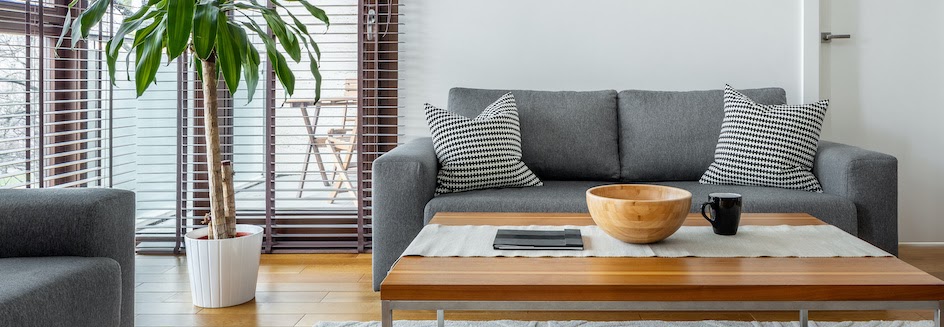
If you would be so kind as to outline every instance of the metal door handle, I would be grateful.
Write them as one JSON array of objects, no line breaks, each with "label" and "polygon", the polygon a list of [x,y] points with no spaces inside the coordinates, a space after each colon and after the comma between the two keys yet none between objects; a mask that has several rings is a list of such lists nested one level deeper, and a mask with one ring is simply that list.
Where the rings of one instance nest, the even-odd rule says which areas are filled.
[{"label": "metal door handle", "polygon": [[834,39],[847,39],[851,38],[851,34],[833,34],[829,32],[822,32],[821,35],[821,41],[824,43],[828,43],[832,41]]}]

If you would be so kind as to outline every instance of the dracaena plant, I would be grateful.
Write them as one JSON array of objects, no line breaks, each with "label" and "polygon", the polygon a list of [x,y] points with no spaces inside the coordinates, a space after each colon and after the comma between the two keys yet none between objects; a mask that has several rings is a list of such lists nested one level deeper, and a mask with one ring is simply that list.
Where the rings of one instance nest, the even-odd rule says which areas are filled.
[{"label": "dracaena plant", "polygon": [[[274,8],[262,5],[256,0],[147,0],[143,7],[124,19],[117,31],[107,43],[105,49],[110,78],[114,84],[117,62],[121,48],[129,48],[128,56],[134,54],[134,81],[139,98],[155,81],[156,73],[166,57],[168,63],[188,51],[193,54],[193,63],[203,82],[206,147],[211,210],[208,216],[211,239],[235,237],[235,203],[233,198],[232,167],[222,161],[218,128],[218,105],[217,92],[218,76],[222,75],[225,85],[231,94],[236,92],[244,80],[250,103],[259,81],[260,53],[249,40],[249,34],[258,35],[265,47],[267,57],[273,68],[276,77],[288,95],[294,94],[295,77],[285,56],[297,63],[301,60],[304,50],[310,61],[310,70],[315,80],[315,102],[320,98],[321,76],[319,70],[320,50],[306,25],[281,2],[299,2],[308,14],[327,25],[331,24],[324,11],[305,0],[268,0]],[[71,16],[72,8],[80,0],[74,0],[69,6],[59,44],[70,37],[73,47],[82,39],[86,39],[116,0],[95,0],[73,20]],[[270,35],[253,17],[261,17],[274,36]],[[292,22],[287,22],[276,8],[281,8]]]}]

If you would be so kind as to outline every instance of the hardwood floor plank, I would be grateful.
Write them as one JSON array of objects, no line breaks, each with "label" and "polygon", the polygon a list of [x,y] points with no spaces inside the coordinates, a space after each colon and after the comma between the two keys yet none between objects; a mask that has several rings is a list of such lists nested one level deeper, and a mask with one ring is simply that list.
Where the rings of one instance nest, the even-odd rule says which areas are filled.
[{"label": "hardwood floor plank", "polygon": [[293,273],[264,273],[260,272],[258,279],[259,283],[316,283],[320,282],[341,283],[356,283],[360,282],[363,273],[354,271],[348,272],[330,272],[306,270]]},{"label": "hardwood floor plank", "polygon": [[334,303],[259,303],[252,301],[241,305],[225,308],[212,309],[208,308],[202,310],[198,313],[210,315],[217,314],[295,314],[320,313],[359,313],[380,311],[380,302],[374,302]]},{"label": "hardwood floor plank", "polygon": [[380,299],[379,293],[371,291],[366,292],[328,292],[326,296],[320,302],[364,302],[379,301]]},{"label": "hardwood floor plank", "polygon": [[186,273],[136,273],[135,276],[135,282],[145,282],[168,283],[189,283],[189,275]]},{"label": "hardwood floor plank", "polygon": [[244,314],[222,315],[196,315],[174,314],[144,314],[135,316],[135,326],[145,327],[168,326],[197,326],[201,327],[212,326],[226,326],[239,327],[262,326],[272,327],[289,326],[294,326],[301,320],[304,315],[300,314],[289,314],[285,315],[271,314]]},{"label": "hardwood floor plank", "polygon": [[286,292],[309,291],[329,292],[332,291],[372,291],[372,285],[369,283],[318,283],[293,282],[285,283],[276,282],[268,283],[260,283],[257,286],[257,291],[272,292]]},{"label": "hardwood floor plank", "polygon": [[203,308],[197,307],[188,302],[186,303],[135,303],[135,314],[194,314],[203,310]]},{"label": "hardwood floor plank", "polygon": [[305,269],[306,265],[301,264],[291,265],[280,264],[278,265],[260,265],[259,270],[260,275],[262,274],[285,273],[298,273]]},{"label": "hardwood floor plank", "polygon": [[[163,302],[176,294],[173,292],[136,292],[134,299],[136,303],[158,303]],[[190,301],[188,298],[188,302]]]},{"label": "hardwood floor plank", "polygon": [[172,283],[164,282],[144,282],[139,285],[135,288],[136,292],[171,292],[169,291],[179,292],[190,291],[190,287],[189,282]]},{"label": "hardwood floor plank", "polygon": [[[175,271],[185,266],[170,265],[166,264],[158,265],[137,265],[136,263],[135,272],[136,274],[140,274],[151,273],[157,274],[166,273],[173,270]],[[186,273],[186,269],[182,272]]]},{"label": "hardwood floor plank", "polygon": [[[320,302],[329,292],[257,292],[254,301],[258,303],[313,303]],[[191,303],[192,299],[191,293],[187,292],[177,292],[163,301],[166,302],[170,302]]]},{"label": "hardwood floor plank", "polygon": [[136,266],[182,266],[186,265],[186,256],[166,255],[136,255],[135,258]]}]

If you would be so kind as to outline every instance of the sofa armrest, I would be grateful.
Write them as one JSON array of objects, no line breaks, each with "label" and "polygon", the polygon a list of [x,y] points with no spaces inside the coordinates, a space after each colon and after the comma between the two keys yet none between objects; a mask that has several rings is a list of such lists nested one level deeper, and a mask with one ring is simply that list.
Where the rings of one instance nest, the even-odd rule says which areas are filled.
[{"label": "sofa armrest", "polygon": [[372,197],[373,217],[372,223],[373,255],[373,288],[378,291],[381,282],[397,259],[424,226],[424,207],[434,196],[439,165],[431,138],[421,138],[399,146],[374,160],[372,167],[373,175]]},{"label": "sofa armrest", "polygon": [[821,140],[814,163],[813,172],[819,181],[825,193],[837,195],[850,199],[856,205],[858,224],[857,236],[897,256],[898,248],[898,192],[897,159],[893,156],[848,145]]},{"label": "sofa armrest", "polygon": [[69,188],[65,189],[32,189],[0,190],[0,257],[80,256],[85,257],[107,257],[117,261],[121,270],[121,326],[133,326],[134,252],[135,196],[133,192],[113,189]]}]

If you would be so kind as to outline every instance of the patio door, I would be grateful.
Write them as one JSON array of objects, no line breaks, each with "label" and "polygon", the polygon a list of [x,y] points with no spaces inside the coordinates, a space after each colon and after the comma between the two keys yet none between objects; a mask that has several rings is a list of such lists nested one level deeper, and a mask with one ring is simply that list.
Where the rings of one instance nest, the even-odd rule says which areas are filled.
[{"label": "patio door", "polygon": [[[307,72],[308,62],[290,63],[297,77],[294,95],[289,96],[277,82],[271,66],[263,67],[260,76],[264,77],[253,101],[249,102],[245,91],[229,94],[220,86],[221,131],[224,157],[234,164],[238,223],[259,225],[265,228],[264,252],[365,252],[371,249],[370,177],[372,160],[397,144],[399,102],[398,97],[399,5],[396,0],[327,0],[315,3],[330,16],[331,26],[327,28],[313,19],[306,21],[305,9],[296,2],[284,2],[308,27],[321,49],[322,94],[319,102],[314,99],[315,80]],[[152,125],[137,128],[156,132],[141,134],[137,149],[139,181],[137,189],[139,196],[138,253],[184,252],[181,236],[192,229],[204,227],[200,222],[209,209],[204,158],[201,85],[186,57],[160,73],[178,83],[142,99],[142,114]],[[265,48],[257,37],[254,41],[261,52]],[[168,103],[167,98],[176,98],[175,103]]]}]

